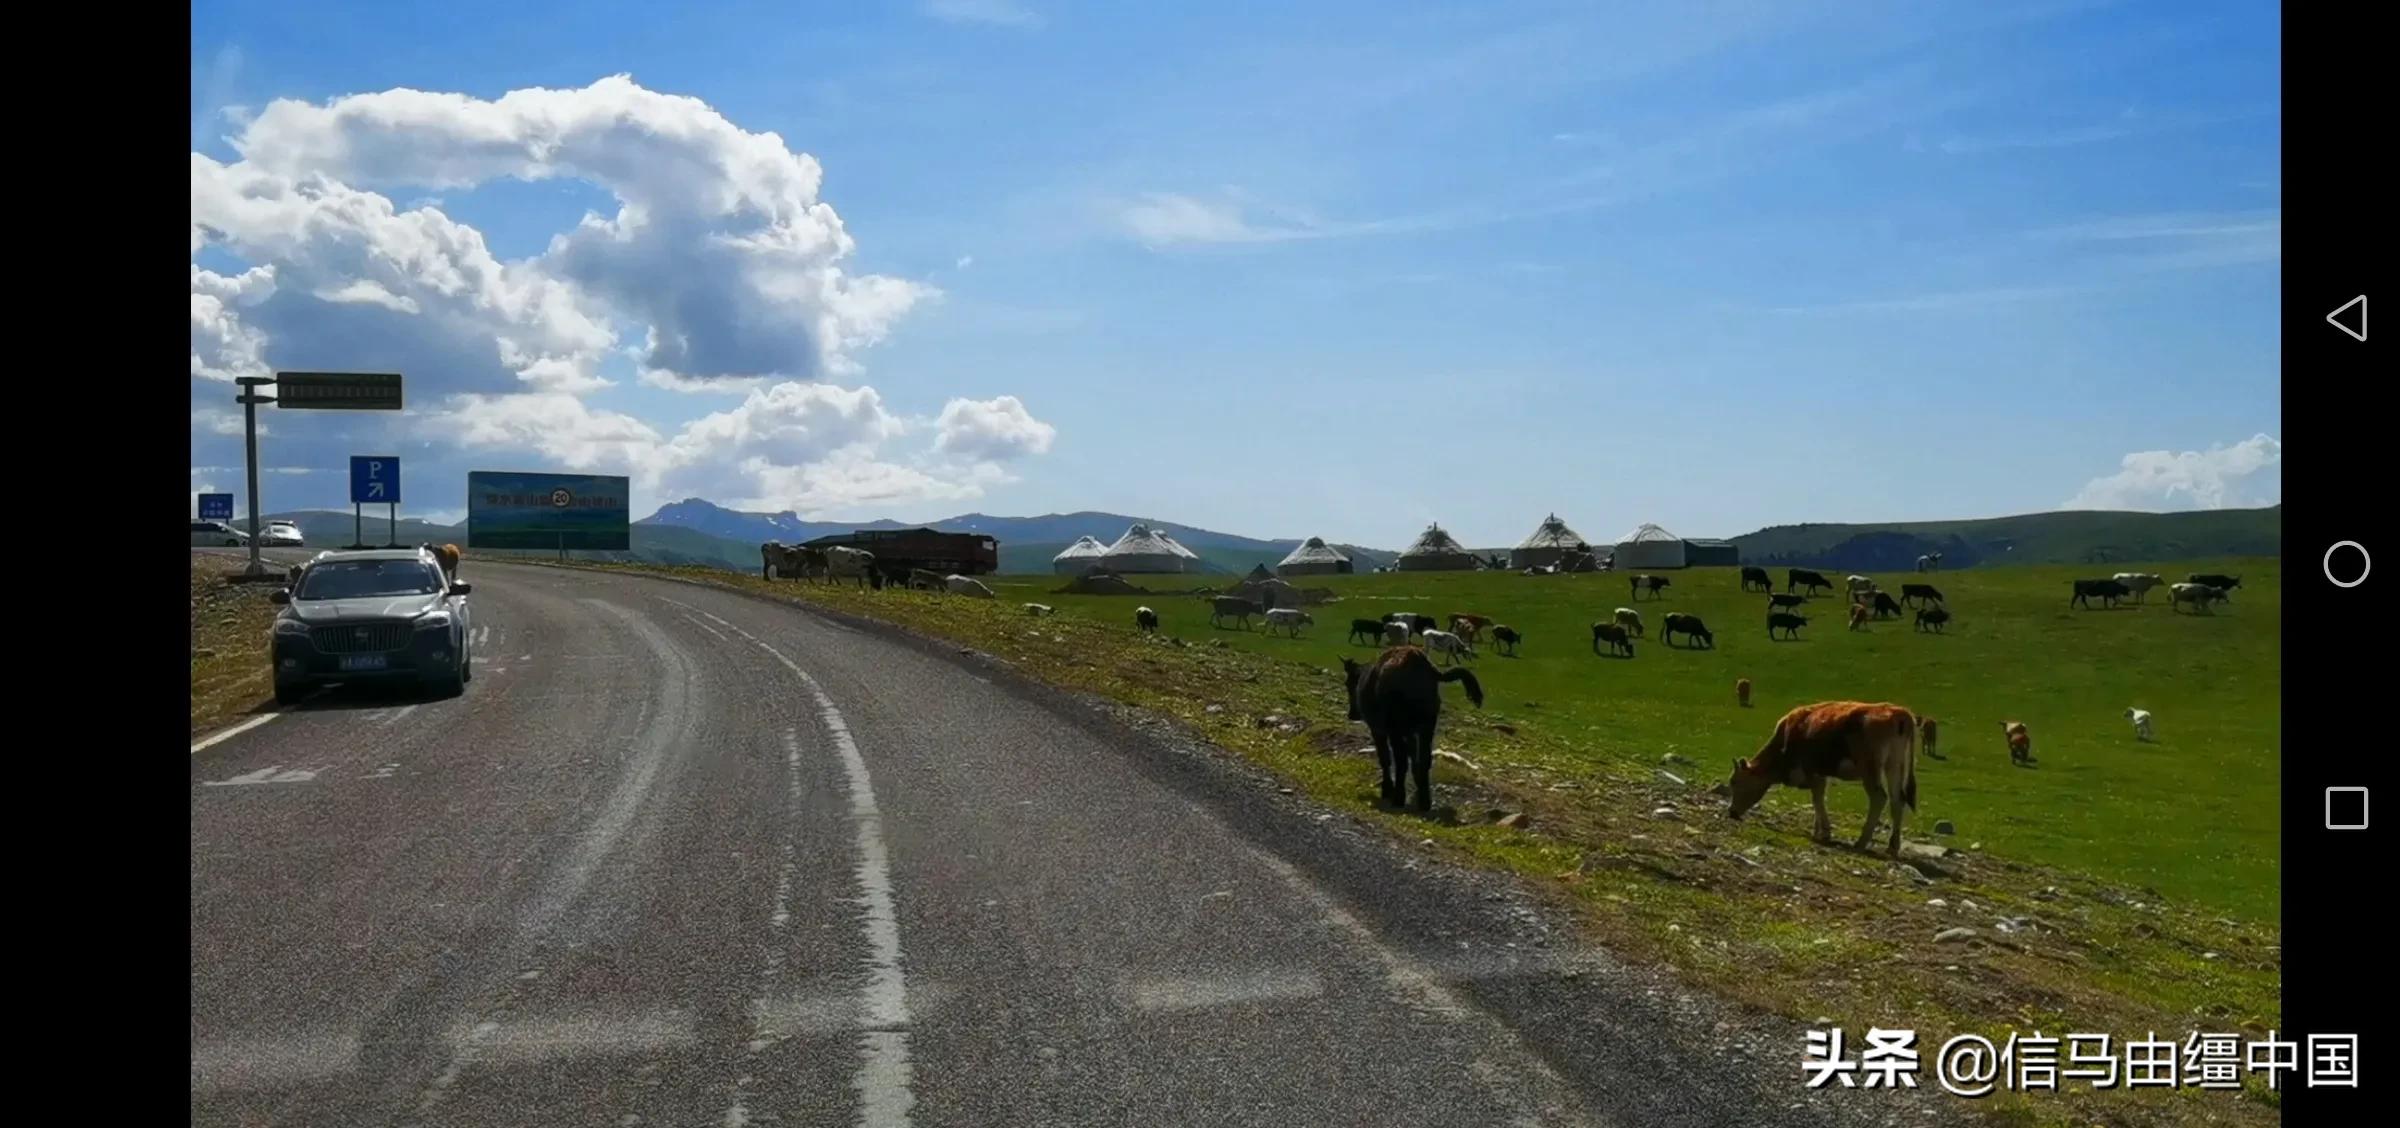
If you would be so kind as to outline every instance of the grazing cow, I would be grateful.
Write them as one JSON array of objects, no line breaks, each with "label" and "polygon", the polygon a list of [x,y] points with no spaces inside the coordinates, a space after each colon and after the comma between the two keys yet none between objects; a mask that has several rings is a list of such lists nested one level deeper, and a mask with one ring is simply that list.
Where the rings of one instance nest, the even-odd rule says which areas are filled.
[{"label": "grazing cow", "polygon": [[2144,742],[2151,742],[2156,740],[2152,721],[2152,715],[2149,711],[2137,708],[2128,708],[2124,715],[2133,724],[2138,740]]},{"label": "grazing cow", "polygon": [[1738,705],[1743,708],[1751,708],[1752,682],[1746,677],[1737,679],[1736,688]]},{"label": "grazing cow", "polygon": [[1300,628],[1305,625],[1313,625],[1313,619],[1308,612],[1295,608],[1276,608],[1265,611],[1264,616],[1263,630],[1270,635],[1277,626],[1282,626],[1289,636],[1296,638]]},{"label": "grazing cow", "polygon": [[2002,724],[2004,734],[2013,764],[2029,764],[2034,761],[2030,751],[2030,739],[2028,730],[2022,722],[2009,721]]},{"label": "grazing cow", "polygon": [[1471,645],[1459,636],[1446,631],[1427,629],[1420,636],[1425,649],[1431,653],[1442,655],[1450,662],[1455,662],[1461,658],[1472,659],[1476,656]]},{"label": "grazing cow", "polygon": [[2227,595],[2224,589],[2203,584],[2181,583],[2170,586],[2170,610],[2177,610],[2182,603],[2191,602],[2197,610],[2209,611],[2213,602],[2226,600]]},{"label": "grazing cow", "polygon": [[1889,802],[1891,823],[1886,856],[1898,858],[1904,812],[1917,809],[1915,766],[1917,719],[1911,711],[1896,704],[1843,701],[1798,707],[1783,715],[1766,744],[1752,758],[1733,760],[1728,817],[1739,820],[1777,783],[1810,789],[1816,816],[1813,837],[1822,844],[1832,842],[1831,822],[1825,803],[1826,784],[1833,779],[1862,781],[1868,797],[1868,816],[1854,848],[1866,849]]},{"label": "grazing cow", "polygon": [[1460,613],[1452,613],[1449,617],[1449,630],[1472,642],[1480,640],[1482,632],[1490,627],[1494,621],[1488,616]]},{"label": "grazing cow", "polygon": [[1808,622],[1807,617],[1786,613],[1770,613],[1767,619],[1768,634],[1771,640],[1775,639],[1775,632],[1779,629],[1784,630],[1792,640],[1798,640],[1798,630]]},{"label": "grazing cow", "polygon": [[1925,756],[1939,760],[1944,758],[1936,751],[1936,743],[1938,734],[1937,723],[1933,718],[1926,717],[1920,719],[1921,742]]},{"label": "grazing cow", "polygon": [[2227,593],[2240,586],[2240,577],[2221,574],[2189,574],[2185,582],[2209,586]]},{"label": "grazing cow", "polygon": [[2081,605],[2086,609],[2090,609],[2089,599],[2094,596],[2102,597],[2105,606],[2113,608],[2118,600],[2130,596],[2130,590],[2125,584],[2112,580],[2073,580],[2073,595],[2070,606]]},{"label": "grazing cow", "polygon": [[951,574],[944,577],[945,590],[951,594],[970,596],[989,599],[996,598],[995,592],[980,581],[967,575]]},{"label": "grazing cow", "polygon": [[1054,613],[1054,609],[1049,605],[1037,603],[1027,603],[1022,606],[1029,616],[1037,617],[1050,615]]},{"label": "grazing cow", "polygon": [[1383,624],[1384,632],[1384,640],[1387,646],[1397,646],[1406,645],[1410,642],[1411,636],[1408,624],[1400,622],[1388,622]]},{"label": "grazing cow", "polygon": [[1915,616],[1915,629],[1919,631],[1930,630],[1935,633],[1944,633],[1944,629],[1951,616],[1945,607],[1935,606],[1918,610]]},{"label": "grazing cow", "polygon": [[1391,614],[1386,617],[1386,622],[1399,622],[1404,624],[1412,637],[1428,630],[1436,628],[1439,624],[1431,615],[1401,612]]},{"label": "grazing cow", "polygon": [[1629,578],[1633,598],[1638,599],[1643,591],[1649,591],[1653,598],[1662,598],[1659,594],[1661,590],[1669,586],[1671,582],[1668,577],[1638,574]]},{"label": "grazing cow", "polygon": [[1211,627],[1222,626],[1222,620],[1229,617],[1236,618],[1240,629],[1248,629],[1250,616],[1258,614],[1263,610],[1256,601],[1239,597],[1219,596],[1212,599]]},{"label": "grazing cow", "polygon": [[1713,649],[1713,634],[1698,616],[1685,613],[1670,613],[1662,620],[1661,643],[1671,646],[1674,634],[1683,634],[1693,641]]},{"label": "grazing cow", "polygon": [[1521,636],[1513,627],[1503,624],[1493,626],[1492,634],[1497,650],[1504,655],[1511,657],[1517,656],[1517,649],[1521,642]]},{"label": "grazing cow", "polygon": [[1741,590],[1747,592],[1753,590],[1753,584],[1758,591],[1771,591],[1772,587],[1771,579],[1764,567],[1752,566],[1744,566],[1741,570]]},{"label": "grazing cow", "polygon": [[1817,589],[1831,589],[1836,585],[1816,571],[1790,567],[1787,571],[1787,593],[1803,586],[1808,587],[1812,596]]},{"label": "grazing cow", "polygon": [[1138,631],[1147,634],[1156,633],[1159,623],[1157,612],[1147,606],[1136,607],[1135,616]]},{"label": "grazing cow", "polygon": [[1887,593],[1879,591],[1873,594],[1873,614],[1878,619],[1898,616],[1902,610],[1900,602],[1896,601]]},{"label": "grazing cow", "polygon": [[796,546],[787,546],[775,541],[762,543],[762,579],[773,580],[779,578],[799,578],[802,574],[799,555],[800,549]]},{"label": "grazing cow", "polygon": [[1368,619],[1352,619],[1350,625],[1348,640],[1373,645],[1382,637],[1386,624],[1380,620]]},{"label": "grazing cow", "polygon": [[1871,609],[1869,603],[1859,602],[1852,604],[1848,618],[1848,629],[1852,631],[1859,631],[1869,619]]},{"label": "grazing cow", "polygon": [[[875,557],[871,551],[836,545],[823,548],[824,574],[829,582],[837,582],[844,577],[854,579],[861,590],[867,587],[870,575],[875,569]],[[953,592],[959,589],[950,581],[967,578],[960,576],[945,577],[945,583]],[[981,594],[989,597],[991,593],[986,587]]]},{"label": "grazing cow", "polygon": [[1914,583],[1903,583],[1901,603],[1910,604],[1919,599],[1940,603],[1946,602],[1942,593],[1933,585]]},{"label": "grazing cow", "polygon": [[2136,602],[2144,602],[2148,591],[2157,587],[2166,586],[2166,582],[2158,574],[2118,573],[2111,578],[2117,582],[2123,584],[2131,591]]},{"label": "grazing cow", "polygon": [[1770,598],[1770,612],[1780,608],[1795,608],[1803,606],[1808,597],[1795,594],[1771,593]]},{"label": "grazing cow", "polygon": [[1348,700],[1348,718],[1366,723],[1377,751],[1381,800],[1395,806],[1407,806],[1407,777],[1414,775],[1417,812],[1431,812],[1430,772],[1435,732],[1441,708],[1440,684],[1452,681],[1463,682],[1469,701],[1479,708],[1485,697],[1473,673],[1464,669],[1438,670],[1418,647],[1400,646],[1391,648],[1367,665],[1343,657]]},{"label": "grazing cow", "polygon": [[1592,625],[1592,647],[1595,654],[1600,653],[1601,642],[1610,643],[1611,653],[1620,652],[1627,658],[1634,655],[1630,633],[1623,627],[1614,623],[1598,622]]},{"label": "grazing cow", "polygon": [[1625,628],[1632,637],[1639,638],[1644,636],[1644,627],[1638,611],[1621,607],[1614,610],[1613,617],[1615,623]]},{"label": "grazing cow", "polygon": [[1871,593],[1876,590],[1875,581],[1869,577],[1855,574],[1846,577],[1846,589],[1848,593],[1854,600],[1861,595]]}]

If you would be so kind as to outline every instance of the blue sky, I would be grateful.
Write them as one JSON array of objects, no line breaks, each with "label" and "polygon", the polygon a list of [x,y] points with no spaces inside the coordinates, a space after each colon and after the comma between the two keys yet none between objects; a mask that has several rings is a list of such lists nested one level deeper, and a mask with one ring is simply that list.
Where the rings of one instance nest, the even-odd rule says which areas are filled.
[{"label": "blue sky", "polygon": [[[1245,533],[1402,545],[1433,519],[1475,544],[1513,544],[1553,509],[1595,538],[1654,520],[1686,535],[1731,535],[1772,523],[1997,515],[2081,504],[2154,509],[2280,501],[2280,23],[2273,3],[1111,4],[954,0],[881,4],[193,5],[195,216],[195,340],[193,485],[238,486],[241,445],[221,417],[236,367],[408,367],[410,417],[271,417],[267,508],[343,505],[342,454],[402,453],[413,510],[456,513],[468,468],[632,472],[641,511],[687,493],[834,518],[1110,509]],[[364,193],[443,219],[441,234],[325,234]],[[719,254],[732,234],[797,231],[771,264]],[[513,90],[586,91],[620,73],[639,87],[502,112]],[[488,293],[444,314],[458,265],[489,252]],[[822,168],[816,188],[740,138],[769,133]],[[384,93],[400,88],[465,96],[431,117]],[[588,212],[617,226],[553,253]],[[297,203],[268,217],[254,175]],[[273,265],[270,288],[225,280]],[[523,346],[494,363],[493,334]]]}]

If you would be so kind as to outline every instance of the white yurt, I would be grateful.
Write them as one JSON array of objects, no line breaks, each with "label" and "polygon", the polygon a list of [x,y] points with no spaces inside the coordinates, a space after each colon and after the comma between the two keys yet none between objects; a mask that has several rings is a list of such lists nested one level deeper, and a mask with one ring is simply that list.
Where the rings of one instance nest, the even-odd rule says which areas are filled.
[{"label": "white yurt", "polygon": [[1054,574],[1072,576],[1080,576],[1099,563],[1108,547],[1089,535],[1079,539],[1054,557],[1052,562]]},{"label": "white yurt", "polygon": [[1617,571],[1682,568],[1688,565],[1685,542],[1657,524],[1645,523],[1617,543],[1614,566]]},{"label": "white yurt", "polygon": [[1201,557],[1162,530],[1154,532],[1156,536],[1163,541],[1176,553],[1186,560],[1185,571],[1198,572],[1205,570]]},{"label": "white yurt", "polygon": [[1396,559],[1396,568],[1405,571],[1434,570],[1475,570],[1481,567],[1480,559],[1468,551],[1449,533],[1433,523],[1414,543]]},{"label": "white yurt", "polygon": [[1195,570],[1189,563],[1189,555],[1162,534],[1153,531],[1145,524],[1135,523],[1115,543],[1106,549],[1096,562],[1110,571],[1121,573],[1179,573]]},{"label": "white yurt", "polygon": [[1583,537],[1567,525],[1553,512],[1522,542],[1511,551],[1509,566],[1514,569],[1547,566],[1564,563],[1569,554],[1590,550]]},{"label": "white yurt", "polygon": [[1352,563],[1348,557],[1327,545],[1321,537],[1310,537],[1284,558],[1274,569],[1277,574],[1283,576],[1333,574],[1346,574],[1353,570]]}]

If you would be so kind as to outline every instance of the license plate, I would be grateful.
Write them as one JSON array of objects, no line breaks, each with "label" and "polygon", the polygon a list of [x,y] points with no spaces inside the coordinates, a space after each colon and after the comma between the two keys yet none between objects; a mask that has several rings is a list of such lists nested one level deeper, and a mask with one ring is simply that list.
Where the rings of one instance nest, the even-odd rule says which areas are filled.
[{"label": "license plate", "polygon": [[339,668],[343,671],[359,671],[382,670],[387,668],[387,656],[380,654],[343,655],[340,659]]}]

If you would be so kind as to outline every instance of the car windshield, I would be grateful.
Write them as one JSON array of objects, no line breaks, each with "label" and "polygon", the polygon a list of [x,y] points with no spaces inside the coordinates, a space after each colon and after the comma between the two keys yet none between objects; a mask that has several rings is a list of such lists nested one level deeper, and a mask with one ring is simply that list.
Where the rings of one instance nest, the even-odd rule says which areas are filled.
[{"label": "car windshield", "polygon": [[323,561],[307,569],[295,598],[304,600],[328,600],[434,594],[443,590],[443,581],[437,569],[420,561],[408,560]]}]

